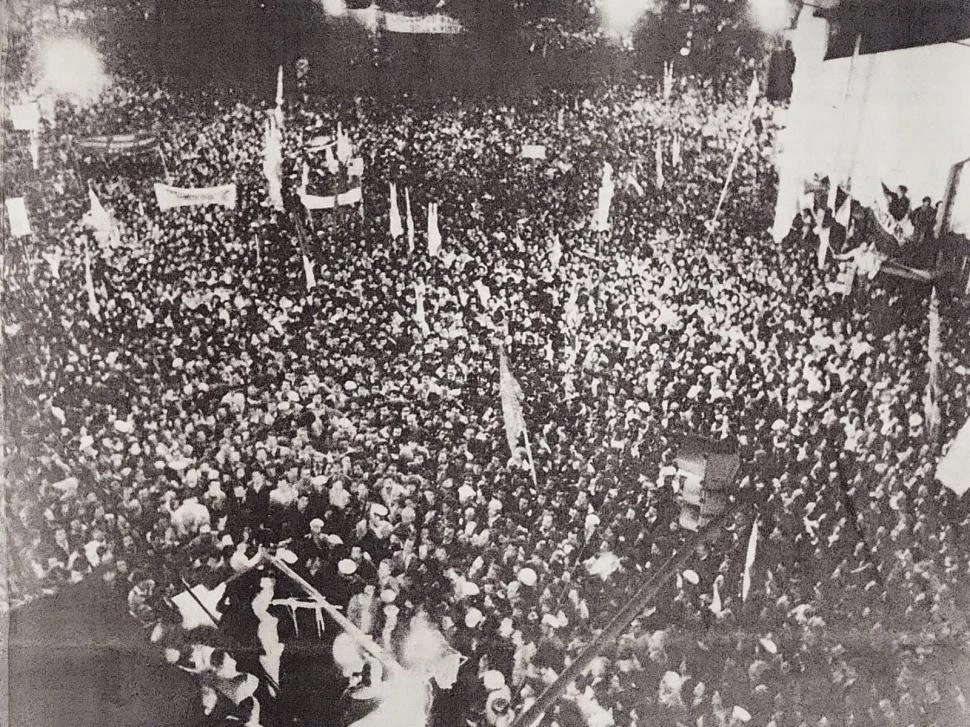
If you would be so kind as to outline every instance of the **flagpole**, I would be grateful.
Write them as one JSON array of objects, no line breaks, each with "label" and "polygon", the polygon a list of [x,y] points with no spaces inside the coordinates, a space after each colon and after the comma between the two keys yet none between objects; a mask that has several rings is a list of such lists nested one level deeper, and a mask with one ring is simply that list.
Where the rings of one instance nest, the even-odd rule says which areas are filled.
[{"label": "flagpole", "polygon": [[163,152],[161,146],[155,147],[157,148],[161,161],[163,165],[163,169],[165,174],[166,180],[171,185],[172,179],[168,169],[166,160]]},{"label": "flagpole", "polygon": [[288,565],[276,556],[267,555],[266,560],[291,579],[315,602],[346,632],[365,650],[385,666],[399,673],[404,671],[403,667],[395,660],[393,656],[383,649],[369,636],[354,624],[333,605],[315,588]]},{"label": "flagpole", "polygon": [[726,509],[705,527],[695,533],[651,576],[644,582],[636,592],[587,646],[539,696],[536,701],[513,721],[511,727],[533,727],[542,717],[544,713],[556,703],[568,687],[589,665],[607,645],[617,640],[655,597],[666,582],[680,570],[695,553],[696,547],[710,540],[719,533],[719,526],[726,518]]},{"label": "flagpole", "polygon": [[729,187],[739,161],[744,142],[747,137],[755,105],[753,98],[748,104],[741,133],[735,147],[732,158],[720,196],[711,220],[711,226],[708,233],[707,242],[709,242],[714,233],[717,221],[726,198]]},{"label": "flagpole", "polygon": [[525,447],[530,469],[532,480],[535,488],[538,489],[537,479],[528,431],[528,427],[523,427],[523,432]]}]

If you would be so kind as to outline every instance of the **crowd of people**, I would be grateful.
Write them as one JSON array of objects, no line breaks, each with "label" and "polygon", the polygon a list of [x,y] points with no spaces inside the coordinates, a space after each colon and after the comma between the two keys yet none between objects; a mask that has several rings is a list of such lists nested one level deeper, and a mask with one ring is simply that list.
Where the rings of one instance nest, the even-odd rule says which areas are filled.
[{"label": "crowd of people", "polygon": [[[970,720],[967,700],[968,506],[932,479],[939,450],[968,417],[967,303],[942,292],[942,431],[930,433],[924,419],[928,291],[906,282],[860,281],[848,295],[830,295],[836,262],[819,271],[816,248],[797,235],[772,242],[774,107],[760,100],[719,221],[710,223],[742,124],[750,68],[739,68],[726,86],[681,75],[667,100],[653,88],[617,85],[581,97],[547,92],[531,101],[288,97],[284,107],[284,185],[288,210],[303,214],[296,196],[304,163],[324,164],[303,147],[309,137],[343,128],[365,162],[362,206],[312,214],[308,226],[317,286],[308,291],[293,219],[268,203],[262,159],[267,102],[226,89],[176,93],[143,77],[119,78],[95,105],[60,104],[44,127],[36,172],[22,134],[5,130],[9,161],[4,193],[25,196],[35,235],[6,244],[4,283],[6,500],[12,554],[8,597],[13,604],[104,571],[131,585],[133,610],[151,628],[186,582],[213,585],[247,569],[259,552],[288,541],[298,572],[388,646],[413,617],[426,618],[467,661],[434,710],[448,724],[506,724],[570,662],[643,581],[691,536],[679,524],[677,448],[689,433],[736,441],[742,462],[726,526],[658,596],[648,611],[579,678],[545,720],[549,725],[953,725]],[[237,185],[236,206],[158,210],[151,184],[165,179],[177,186]],[[500,348],[522,389],[531,453],[507,445],[499,392]],[[76,148],[80,136],[151,130],[159,148],[144,154],[99,157]],[[417,231],[415,245],[389,234],[388,186],[409,190]],[[120,244],[102,245],[84,224],[91,187],[119,224]],[[590,229],[603,162],[613,165],[618,183],[607,233]],[[428,255],[424,210],[438,202],[442,253]],[[261,718],[248,692],[232,718],[256,725]],[[741,586],[752,529],[758,543],[746,599]],[[654,170],[657,141],[665,151],[679,145],[679,164],[665,152],[662,184]],[[547,160],[521,159],[522,143],[545,144]],[[97,306],[91,307],[84,275],[88,254]],[[232,672],[233,658],[220,652],[212,671]],[[495,706],[496,671],[509,699]]]}]

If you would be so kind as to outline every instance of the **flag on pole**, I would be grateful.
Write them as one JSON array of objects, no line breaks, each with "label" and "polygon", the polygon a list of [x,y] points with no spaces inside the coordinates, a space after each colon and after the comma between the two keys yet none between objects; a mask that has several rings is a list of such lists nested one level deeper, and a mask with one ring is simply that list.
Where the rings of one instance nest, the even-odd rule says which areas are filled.
[{"label": "flag on pole", "polygon": [[747,107],[749,111],[753,109],[760,93],[760,89],[758,81],[757,74],[754,74],[750,85],[749,86],[747,96]]},{"label": "flag on pole", "polygon": [[85,281],[85,286],[87,294],[89,313],[95,318],[99,318],[100,314],[100,307],[95,294],[91,269],[90,253],[86,245],[85,247],[84,271]]},{"label": "flag on pole", "polygon": [[283,67],[281,63],[278,67],[275,102],[278,108],[282,107],[283,99]]},{"label": "flag on pole", "polygon": [[281,130],[279,125],[273,115],[269,115],[266,121],[264,139],[263,173],[267,181],[268,196],[274,209],[282,211],[284,207],[282,192],[282,159],[283,161]]},{"label": "flag on pole", "polygon": [[32,229],[23,196],[14,198],[6,198],[5,205],[7,209],[11,235],[15,237],[28,236],[32,234]]},{"label": "flag on pole", "polygon": [[313,258],[300,215],[296,212],[292,212],[292,217],[296,229],[298,242],[301,250],[301,254],[305,278],[306,287],[308,291],[313,289],[316,283],[313,266]]},{"label": "flag on pole", "polygon": [[514,454],[519,437],[524,437],[525,446],[533,482],[536,486],[537,480],[522,405],[524,397],[521,387],[510,371],[505,351],[500,347],[499,351],[500,361],[500,393],[507,440],[510,451]]},{"label": "flag on pole", "polygon": [[416,304],[415,319],[422,332],[423,336],[428,337],[431,332],[431,328],[427,322],[424,302],[425,298],[426,285],[421,282],[415,282],[415,288]]},{"label": "flag on pole", "polygon": [[549,269],[550,273],[555,273],[559,268],[563,255],[562,245],[558,236],[553,238],[553,240],[549,257]]},{"label": "flag on pole", "polygon": [[390,236],[395,240],[403,234],[403,227],[398,203],[396,186],[392,181],[390,184]]},{"label": "flag on pole", "polygon": [[609,162],[605,162],[602,173],[600,186],[598,194],[597,208],[594,215],[592,227],[596,231],[606,231],[609,227],[609,221],[610,209],[615,189],[615,184],[613,180],[613,168]]},{"label": "flag on pole", "polygon": [[519,438],[525,433],[526,429],[522,406],[523,393],[519,384],[510,371],[505,351],[500,348],[500,390],[503,414],[507,439],[510,451],[514,452]]},{"label": "flag on pole", "polygon": [[32,161],[33,170],[39,169],[40,137],[37,130],[31,130],[29,133],[29,151]]},{"label": "flag on pole", "polygon": [[675,169],[679,168],[681,161],[681,143],[678,135],[674,135],[672,142],[671,157],[672,165]]},{"label": "flag on pole", "polygon": [[662,144],[659,136],[656,141],[656,168],[655,181],[658,189],[662,189],[665,181],[663,169],[663,159]]},{"label": "flag on pole", "polygon": [[742,583],[742,602],[746,601],[751,587],[751,572],[755,561],[757,546],[759,535],[759,526],[757,517],[752,525],[747,547]]},{"label": "flag on pole", "polygon": [[342,128],[342,124],[338,122],[336,141],[336,155],[338,162],[346,164],[351,157],[353,151],[349,136],[345,134]]},{"label": "flag on pole", "polygon": [[720,195],[709,225],[709,236],[714,232],[719,215],[727,196],[731,181],[740,159],[745,139],[750,128],[753,112],[759,93],[759,86],[756,74],[754,74],[748,89],[745,116],[742,123],[742,130],[737,142]]},{"label": "flag on pole", "polygon": [[409,253],[414,253],[415,230],[415,226],[412,214],[409,188],[405,188],[407,236]]},{"label": "flag on pole", "polygon": [[441,236],[438,224],[438,204],[429,202],[428,209],[428,221],[427,225],[428,247],[429,256],[436,257],[440,251],[442,242]]},{"label": "flag on pole", "polygon": [[970,478],[967,474],[970,470],[970,420],[968,420],[959,431],[940,460],[936,468],[935,477],[946,487],[960,497],[970,488]]}]

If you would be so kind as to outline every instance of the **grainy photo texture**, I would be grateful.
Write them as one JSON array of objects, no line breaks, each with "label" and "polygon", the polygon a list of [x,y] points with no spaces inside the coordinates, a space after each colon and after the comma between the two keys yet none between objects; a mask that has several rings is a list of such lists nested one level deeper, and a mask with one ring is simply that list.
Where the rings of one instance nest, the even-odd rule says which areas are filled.
[{"label": "grainy photo texture", "polygon": [[3,17],[0,479],[0,725],[39,727],[959,727],[970,722],[970,5],[964,0],[1,0]]}]

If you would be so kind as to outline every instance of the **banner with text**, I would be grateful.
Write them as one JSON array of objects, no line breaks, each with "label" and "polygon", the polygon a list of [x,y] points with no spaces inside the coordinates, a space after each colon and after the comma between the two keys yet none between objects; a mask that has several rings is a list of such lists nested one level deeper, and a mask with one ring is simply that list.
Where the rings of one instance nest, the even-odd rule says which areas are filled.
[{"label": "banner with text", "polygon": [[92,153],[113,154],[130,154],[143,152],[154,148],[157,144],[157,140],[154,136],[144,133],[134,133],[130,134],[123,134],[85,137],[76,141],[78,148]]},{"label": "banner with text", "polygon": [[154,188],[160,209],[165,210],[177,207],[187,206],[220,205],[229,208],[235,208],[236,202],[236,185],[232,184],[202,188],[181,188],[155,182]]}]

